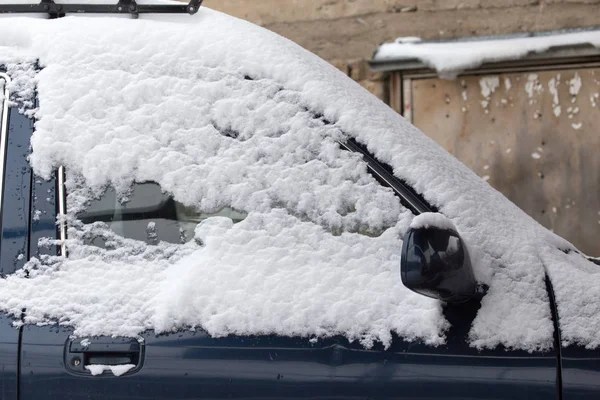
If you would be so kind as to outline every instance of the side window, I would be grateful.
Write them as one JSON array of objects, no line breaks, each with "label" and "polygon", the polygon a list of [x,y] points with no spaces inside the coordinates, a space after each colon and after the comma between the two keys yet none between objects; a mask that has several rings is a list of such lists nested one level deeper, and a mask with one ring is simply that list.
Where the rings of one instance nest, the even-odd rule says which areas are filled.
[{"label": "side window", "polygon": [[[83,212],[78,214],[78,219],[85,224],[100,223],[104,224],[113,232],[122,237],[143,241],[151,245],[155,245],[162,241],[173,243],[186,243],[194,238],[194,230],[197,224],[203,220],[214,216],[222,216],[230,218],[235,222],[239,222],[245,218],[246,214],[227,207],[221,209],[213,213],[203,213],[179,203],[162,191],[159,185],[153,182],[135,183],[130,194],[124,199],[120,199],[114,189],[108,188],[101,197],[92,201]],[[91,243],[104,248],[104,243],[98,238],[94,238]]]}]

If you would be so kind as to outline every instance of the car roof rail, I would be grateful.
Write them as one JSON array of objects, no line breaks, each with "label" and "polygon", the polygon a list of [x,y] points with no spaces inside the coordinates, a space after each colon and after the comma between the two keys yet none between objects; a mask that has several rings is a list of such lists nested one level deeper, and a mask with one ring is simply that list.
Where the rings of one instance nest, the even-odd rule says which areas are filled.
[{"label": "car roof rail", "polygon": [[120,0],[115,4],[64,4],[56,3],[52,0],[40,0],[40,3],[24,4],[13,3],[15,4],[0,3],[0,14],[5,13],[47,13],[52,18],[58,18],[63,16],[68,13],[99,13],[122,14],[130,14],[135,18],[142,13],[170,13],[174,14],[181,13],[195,14],[201,6],[203,0],[190,0],[189,3],[173,4],[139,4],[134,0]]}]

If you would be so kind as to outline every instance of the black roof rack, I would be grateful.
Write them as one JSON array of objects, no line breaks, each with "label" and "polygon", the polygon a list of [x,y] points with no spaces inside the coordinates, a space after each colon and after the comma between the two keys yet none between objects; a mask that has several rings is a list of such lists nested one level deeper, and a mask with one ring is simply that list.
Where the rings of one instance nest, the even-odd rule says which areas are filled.
[{"label": "black roof rack", "polygon": [[201,6],[203,0],[190,0],[189,3],[175,4],[139,4],[134,0],[120,0],[115,4],[58,4],[51,0],[40,0],[39,4],[0,4],[0,13],[48,13],[51,19],[61,17],[68,13],[101,13],[130,14],[135,18],[142,13],[187,13],[191,15],[195,14]]}]

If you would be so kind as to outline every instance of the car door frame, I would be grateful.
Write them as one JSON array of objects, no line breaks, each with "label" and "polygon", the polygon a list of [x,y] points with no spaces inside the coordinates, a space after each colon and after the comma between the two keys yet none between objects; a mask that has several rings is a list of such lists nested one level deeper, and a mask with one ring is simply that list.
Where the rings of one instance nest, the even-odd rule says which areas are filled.
[{"label": "car door frame", "polygon": [[[0,279],[4,279],[9,274],[13,273],[27,261],[29,248],[29,213],[30,189],[28,179],[28,168],[22,169],[23,150],[27,151],[29,144],[28,140],[33,129],[33,122],[19,111],[24,105],[12,99],[10,91],[11,77],[4,67],[0,65],[0,77],[4,82],[4,89],[0,130]],[[20,341],[22,332],[19,320],[0,312],[0,394],[3,399],[18,399],[20,372]],[[24,180],[21,184],[14,179],[22,172]],[[7,179],[10,174],[14,177],[7,183]]]}]

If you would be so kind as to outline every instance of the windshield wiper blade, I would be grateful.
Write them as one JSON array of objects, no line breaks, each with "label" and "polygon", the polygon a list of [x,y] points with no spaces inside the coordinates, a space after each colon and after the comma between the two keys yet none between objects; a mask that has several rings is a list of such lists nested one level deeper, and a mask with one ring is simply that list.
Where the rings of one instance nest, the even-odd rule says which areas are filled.
[{"label": "windshield wiper blade", "polygon": [[381,184],[392,189],[400,199],[403,205],[409,209],[413,214],[418,215],[427,212],[437,212],[436,208],[430,205],[418,194],[404,182],[397,178],[374,158],[368,151],[358,144],[355,140],[350,138],[343,142],[339,142],[343,149],[361,154],[367,164],[368,170]]}]

